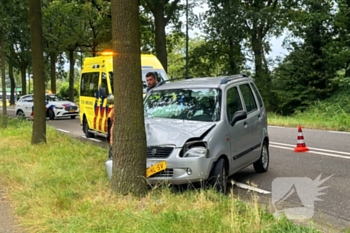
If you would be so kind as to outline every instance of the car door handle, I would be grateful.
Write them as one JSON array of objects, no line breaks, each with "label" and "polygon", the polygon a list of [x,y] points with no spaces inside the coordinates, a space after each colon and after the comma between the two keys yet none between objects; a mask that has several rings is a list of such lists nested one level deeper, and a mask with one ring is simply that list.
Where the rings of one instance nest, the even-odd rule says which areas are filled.
[{"label": "car door handle", "polygon": [[245,122],[243,123],[244,127],[245,128],[249,127],[248,126],[247,122]]}]

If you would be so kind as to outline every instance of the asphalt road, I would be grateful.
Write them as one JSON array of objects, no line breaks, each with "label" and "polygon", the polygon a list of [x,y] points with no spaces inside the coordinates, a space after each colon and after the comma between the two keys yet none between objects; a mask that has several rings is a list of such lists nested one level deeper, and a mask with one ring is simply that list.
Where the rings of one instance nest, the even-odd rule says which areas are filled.
[{"label": "asphalt road", "polygon": [[[306,180],[308,179],[314,181],[317,177],[321,175],[320,180],[331,177],[323,182],[319,187],[329,187],[319,191],[324,194],[317,197],[322,200],[314,202],[314,212],[311,218],[322,226],[325,232],[332,232],[332,230],[350,228],[350,178],[350,133],[318,130],[312,130],[303,128],[303,134],[306,145],[309,149],[309,152],[297,153],[293,150],[296,145],[298,132],[297,128],[290,128],[269,126],[268,130],[270,138],[270,167],[267,173],[259,174],[255,173],[253,167],[250,166],[231,177],[231,181],[236,182],[232,189],[233,193],[242,199],[250,199],[253,194],[273,212],[275,207],[272,204],[272,186],[273,182],[283,177],[291,180],[297,177]],[[65,133],[71,134],[79,138],[84,138],[79,119],[73,119],[68,118],[50,121],[47,121],[48,124]],[[302,193],[310,192],[311,182],[301,187],[285,201],[282,208],[303,206],[300,200]],[[103,138],[91,139],[98,144],[106,144],[106,140]],[[8,110],[8,116],[14,116],[14,112],[10,107]],[[242,188],[242,184],[249,185]]]}]

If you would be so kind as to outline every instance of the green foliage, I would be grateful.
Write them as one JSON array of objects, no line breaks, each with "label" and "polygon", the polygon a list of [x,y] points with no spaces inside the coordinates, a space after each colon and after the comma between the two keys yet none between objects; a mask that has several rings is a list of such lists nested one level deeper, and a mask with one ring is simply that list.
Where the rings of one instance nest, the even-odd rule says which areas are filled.
[{"label": "green foliage", "polygon": [[290,42],[289,47],[292,51],[275,70],[273,75],[272,86],[273,94],[277,97],[273,99],[272,106],[274,106],[272,110],[284,115],[292,114],[295,111],[303,111],[315,101],[328,98],[336,90],[337,86],[335,81],[336,73],[341,67],[341,63],[336,55],[338,49],[332,38],[335,32],[331,30],[334,16],[332,14],[332,3],[327,0],[318,1],[310,0],[304,0],[302,6],[291,13],[293,21],[290,25],[290,29],[295,37],[302,39],[302,40]]},{"label": "green foliage", "polygon": [[[69,84],[68,82],[64,82],[60,87],[59,91],[58,92],[59,95],[65,98],[69,98]],[[79,98],[79,87],[78,82],[76,85],[75,83],[74,90],[74,96],[76,100]]]},{"label": "green foliage", "polygon": [[325,129],[329,130],[350,131],[350,98],[348,93],[350,86],[348,81],[347,84],[340,89],[329,98],[325,100],[321,101],[316,101],[312,102],[308,108],[302,111],[298,110],[295,110],[293,115],[289,116],[282,116],[278,114],[270,113],[268,115],[268,120],[269,124],[274,125],[280,125],[284,126],[295,127],[301,124],[306,128]]}]

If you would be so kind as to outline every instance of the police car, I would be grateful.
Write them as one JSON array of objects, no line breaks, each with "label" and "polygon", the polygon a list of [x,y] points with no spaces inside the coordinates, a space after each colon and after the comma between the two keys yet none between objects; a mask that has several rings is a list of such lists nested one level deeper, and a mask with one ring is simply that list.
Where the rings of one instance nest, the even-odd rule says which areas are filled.
[{"label": "police car", "polygon": [[[75,119],[79,114],[79,107],[74,103],[70,101],[65,100],[61,97],[55,94],[46,94],[45,98],[46,100],[46,116],[51,120],[58,118],[66,117],[70,117],[71,119]],[[23,118],[30,118],[34,116],[34,94],[29,94],[21,97],[18,101],[15,108],[16,116]]]}]

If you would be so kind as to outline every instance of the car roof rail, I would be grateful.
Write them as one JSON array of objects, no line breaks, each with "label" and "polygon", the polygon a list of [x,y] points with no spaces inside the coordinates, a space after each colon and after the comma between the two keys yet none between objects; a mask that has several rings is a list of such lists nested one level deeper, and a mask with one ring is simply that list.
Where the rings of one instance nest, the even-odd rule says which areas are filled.
[{"label": "car roof rail", "polygon": [[220,84],[225,84],[229,82],[230,81],[244,77],[248,77],[248,75],[244,73],[240,74],[238,74],[229,76],[222,78]]}]

